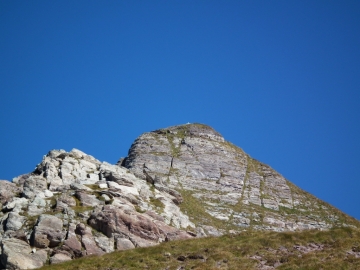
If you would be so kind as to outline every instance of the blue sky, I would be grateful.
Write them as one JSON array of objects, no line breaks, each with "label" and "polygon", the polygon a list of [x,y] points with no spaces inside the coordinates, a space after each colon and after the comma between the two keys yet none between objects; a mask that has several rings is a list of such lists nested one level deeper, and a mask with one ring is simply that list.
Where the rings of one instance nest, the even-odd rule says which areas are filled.
[{"label": "blue sky", "polygon": [[228,140],[240,147],[253,157],[271,166],[298,186],[360,220],[360,211],[358,206],[360,150],[360,1],[188,1],[184,0],[150,1],[36,1],[0,1],[0,8],[0,178],[9,180],[18,175],[32,171],[35,166],[49,150],[78,148],[102,161],[114,163],[121,157],[126,156],[131,143],[142,133],[164,127],[196,121],[212,126]]}]

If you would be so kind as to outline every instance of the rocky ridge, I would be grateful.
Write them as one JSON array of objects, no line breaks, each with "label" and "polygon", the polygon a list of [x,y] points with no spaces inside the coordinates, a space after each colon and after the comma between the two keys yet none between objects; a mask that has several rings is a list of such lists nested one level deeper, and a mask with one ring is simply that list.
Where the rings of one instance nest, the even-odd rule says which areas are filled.
[{"label": "rocky ridge", "polygon": [[211,127],[201,124],[187,124],[153,131],[144,134],[137,138],[130,148],[128,157],[121,163],[141,179],[151,179],[155,182],[186,195],[186,199],[194,200],[194,204],[203,204],[203,212],[191,217],[195,224],[202,227],[214,224],[220,224],[216,220],[222,220],[221,226],[213,229],[220,229],[220,234],[231,229],[248,228],[259,230],[286,231],[292,231],[308,229],[328,229],[335,226],[345,226],[353,224],[346,215],[324,202],[295,186],[270,167],[252,158],[241,149],[227,141],[216,131]]},{"label": "rocky ridge", "polygon": [[194,224],[180,211],[175,198],[172,194],[176,194],[180,200],[180,195],[168,188],[157,185],[158,189],[136,177],[125,168],[100,161],[76,149],[69,152],[54,150],[50,151],[37,166],[34,172],[14,178],[12,183],[4,180],[0,180],[0,244],[1,250],[0,261],[1,269],[31,269],[40,267],[47,262],[56,263],[88,255],[99,255],[116,250],[123,250],[131,248],[151,246],[164,241],[175,239],[186,239],[196,236],[195,230],[189,233],[180,228],[195,228]]},{"label": "rocky ridge", "polygon": [[253,159],[237,147],[225,141],[223,137],[209,126],[198,124],[187,124],[145,133],[135,140],[129,151],[129,155],[114,165],[100,161],[76,149],[69,152],[62,150],[52,150],[42,159],[33,172],[14,178],[12,182],[0,180],[0,269],[35,269],[47,263],[52,264],[88,255],[99,255],[114,251],[155,245],[164,241],[230,233],[253,229],[257,230],[290,231],[309,229],[326,229],[336,226],[358,226],[357,222],[334,208],[296,187],[268,166]]}]

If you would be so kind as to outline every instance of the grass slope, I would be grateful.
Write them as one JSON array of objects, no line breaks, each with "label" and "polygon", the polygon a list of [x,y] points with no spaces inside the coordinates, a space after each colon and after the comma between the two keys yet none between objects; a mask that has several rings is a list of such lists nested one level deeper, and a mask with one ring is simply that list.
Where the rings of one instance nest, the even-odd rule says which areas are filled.
[{"label": "grass slope", "polygon": [[55,265],[47,266],[40,269],[99,270],[132,269],[249,269],[296,269],[360,269],[360,230],[348,228],[337,228],[326,231],[318,231],[288,232],[284,233],[253,231],[247,231],[237,235],[228,235],[216,238],[212,237],[182,241],[166,242],[154,247],[136,249],[111,253],[100,257],[87,257]]}]

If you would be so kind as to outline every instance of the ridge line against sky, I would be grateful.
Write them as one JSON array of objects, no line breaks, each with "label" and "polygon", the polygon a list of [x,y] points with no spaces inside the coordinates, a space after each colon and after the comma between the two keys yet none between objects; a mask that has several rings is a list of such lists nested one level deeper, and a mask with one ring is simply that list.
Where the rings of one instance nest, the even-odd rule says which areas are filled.
[{"label": "ridge line against sky", "polygon": [[354,1],[82,1],[40,1],[0,1],[0,130],[1,165],[0,178],[9,180],[21,174],[30,172],[49,150],[78,148],[100,160],[112,163],[125,156],[133,141],[142,133],[174,125],[197,122],[209,125],[252,157],[272,167],[296,185],[360,220],[360,211],[356,204],[360,186],[358,174],[360,143],[360,1]]}]

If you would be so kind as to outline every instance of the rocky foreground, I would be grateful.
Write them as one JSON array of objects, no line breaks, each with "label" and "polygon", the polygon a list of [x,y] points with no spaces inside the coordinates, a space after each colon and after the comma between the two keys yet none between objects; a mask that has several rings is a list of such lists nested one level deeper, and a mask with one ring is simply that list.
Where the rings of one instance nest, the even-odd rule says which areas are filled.
[{"label": "rocky foreground", "polygon": [[48,263],[53,264],[89,255],[100,255],[118,250],[152,246],[164,241],[209,236],[215,236],[247,230],[291,231],[310,229],[325,230],[335,226],[358,226],[357,222],[334,208],[296,187],[268,166],[253,159],[237,147],[225,141],[221,135],[210,127],[198,124],[190,124],[158,130],[141,135],[130,148],[128,157],[122,159],[115,165],[100,161],[76,149],[69,152],[62,150],[52,150],[46,155],[33,172],[14,178],[12,182],[0,180],[0,269],[34,269]]},{"label": "rocky foreground", "polygon": [[[182,198],[176,191],[157,185],[162,191],[136,177],[125,168],[99,161],[92,157],[78,150],[74,149],[69,152],[52,150],[46,155],[33,173],[20,176],[14,179],[13,183],[6,181],[0,181],[0,200],[2,211],[0,215],[1,263],[3,269],[31,269],[40,267],[47,262],[56,263],[87,255],[99,255],[113,251],[154,245],[160,242],[175,239],[184,239],[196,236],[179,228],[195,227],[181,211],[177,205]],[[157,213],[157,204],[164,208],[164,212],[162,216]]]}]

